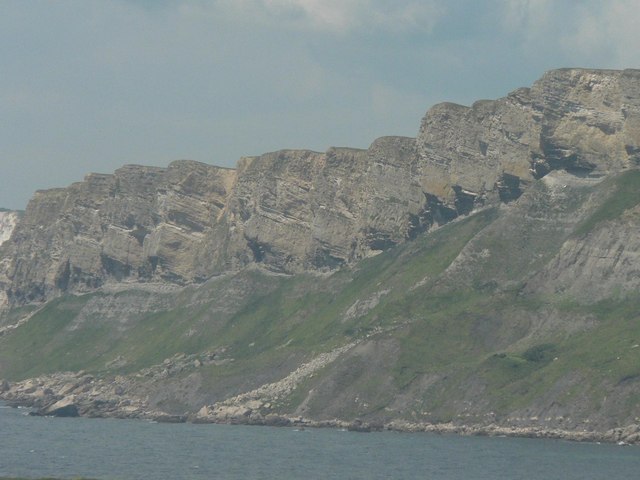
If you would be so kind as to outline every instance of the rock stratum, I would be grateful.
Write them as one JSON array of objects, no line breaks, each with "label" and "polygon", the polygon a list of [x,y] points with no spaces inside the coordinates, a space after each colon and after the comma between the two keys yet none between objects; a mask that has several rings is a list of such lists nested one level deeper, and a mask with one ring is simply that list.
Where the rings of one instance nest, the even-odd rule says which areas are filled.
[{"label": "rock stratum", "polygon": [[70,187],[36,192],[23,215],[0,211],[0,375],[10,381],[2,386],[3,398],[36,406],[41,412],[247,423],[340,425],[362,430],[382,425],[484,433],[535,432],[575,438],[637,441],[640,418],[640,297],[640,70],[617,71],[565,69],[548,72],[530,88],[519,89],[496,101],[478,101],[470,107],[444,103],[429,109],[415,138],[382,137],[365,150],[332,147],[325,153],[290,149],[241,159],[235,170],[189,161],[175,161],[166,168],[126,166],[109,175],[92,174]]},{"label": "rock stratum", "polygon": [[14,211],[6,211],[0,210],[0,245],[2,245],[5,241],[9,239],[19,220],[19,213]]},{"label": "rock stratum", "polygon": [[167,168],[125,166],[111,175],[92,174],[71,187],[37,192],[3,251],[2,257],[11,259],[0,271],[0,287],[6,292],[9,306],[43,301],[65,292],[87,292],[114,281],[167,282],[185,285],[257,262],[276,272],[294,273],[331,270],[396,245],[480,207],[517,198],[529,183],[557,169],[580,175],[603,175],[640,165],[640,72],[636,70],[612,71],[560,70],[548,73],[529,89],[520,89],[497,101],[480,101],[469,107],[445,103],[431,108],[423,120],[417,138],[386,137],[376,140],[367,151],[334,147],[325,153],[287,150],[241,159],[235,171],[190,161],[176,161]]}]

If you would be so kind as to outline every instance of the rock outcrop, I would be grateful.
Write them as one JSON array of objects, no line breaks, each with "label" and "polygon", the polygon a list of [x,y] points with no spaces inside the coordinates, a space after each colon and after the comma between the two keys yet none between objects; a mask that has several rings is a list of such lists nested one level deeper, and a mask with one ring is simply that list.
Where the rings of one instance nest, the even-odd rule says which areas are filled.
[{"label": "rock outcrop", "polygon": [[357,419],[350,421],[335,419],[318,421],[300,416],[279,415],[270,413],[260,415],[259,410],[265,407],[260,401],[246,402],[239,406],[232,400],[216,406],[203,406],[197,413],[189,415],[175,415],[151,407],[144,399],[138,398],[126,389],[130,386],[125,378],[98,379],[86,374],[59,373],[12,384],[0,384],[0,396],[10,405],[31,407],[30,415],[38,416],[71,417],[79,416],[127,419],[144,419],[168,423],[176,423],[188,421],[195,423],[217,423],[262,425],[286,427],[339,428],[359,432],[367,432],[385,430],[411,432],[429,432],[443,434],[522,437],[527,438],[549,438],[583,442],[607,442],[622,445],[640,444],[640,425],[635,423],[603,431],[569,430],[539,426],[507,426],[490,423],[479,425],[474,424],[413,422],[398,420],[382,423],[370,423]]},{"label": "rock outcrop", "polygon": [[411,235],[414,220],[423,208],[424,195],[411,172],[411,165],[414,159],[414,139],[399,137],[385,137],[375,141],[367,151],[334,147],[325,153],[302,151],[282,151],[247,160],[239,172],[238,179],[225,212],[225,221],[229,227],[227,257],[238,259],[242,263],[253,262],[265,264],[271,269],[289,273],[311,270],[327,270],[345,264],[404,241]]},{"label": "rock outcrop", "polygon": [[562,295],[588,303],[611,298],[622,298],[640,290],[640,238],[638,234],[640,230],[640,207],[630,208],[620,219],[608,222],[606,226],[584,236],[568,239],[551,262],[528,283],[527,290],[550,295]]},{"label": "rock outcrop", "polygon": [[325,154],[303,150],[285,150],[240,160],[235,171],[190,161],[178,161],[165,168],[126,166],[109,175],[90,174],[85,180],[65,188],[37,192],[27,207],[26,213],[0,251],[0,288],[3,302],[10,305],[40,302],[64,292],[87,292],[114,282],[166,282],[181,285],[200,281],[256,262],[275,272],[328,271],[386,249],[483,206],[515,200],[530,183],[556,169],[578,176],[596,176],[640,165],[640,70],[617,71],[566,69],[548,72],[530,88],[519,89],[499,100],[477,102],[470,107],[445,103],[432,107],[424,117],[417,138],[382,137],[365,150],[332,147]]},{"label": "rock outcrop", "polygon": [[9,239],[18,222],[19,218],[19,213],[14,211],[4,210],[0,209],[0,246],[7,240]]},{"label": "rock outcrop", "polygon": [[552,170],[562,169],[577,175],[602,174],[640,165],[640,70],[612,71],[573,69],[562,69],[548,72],[530,88],[522,88],[497,101],[479,101],[468,107],[444,103],[433,107],[423,119],[417,139],[417,147],[425,190],[455,204],[466,201],[463,192],[475,199],[495,190],[505,199],[517,195],[519,183],[526,184],[545,175]]},{"label": "rock outcrop", "polygon": [[[2,285],[4,279],[6,285],[8,281],[7,277],[3,277],[3,272],[9,271],[8,270],[10,259],[7,255],[3,254],[1,247],[11,236],[19,221],[20,216],[18,212],[0,209],[0,285]],[[8,305],[8,298],[4,288],[0,288],[0,310],[6,309]]]},{"label": "rock outcrop", "polygon": [[135,280],[142,281],[153,279],[177,283],[193,281],[199,247],[206,232],[214,224],[224,206],[235,177],[235,171],[189,161],[178,161],[165,168],[125,166],[111,175],[90,174],[83,181],[64,188],[37,192],[29,203],[23,219],[3,247],[5,266],[3,270],[5,289],[12,304],[43,300],[64,291],[88,291],[102,286],[109,281]]}]

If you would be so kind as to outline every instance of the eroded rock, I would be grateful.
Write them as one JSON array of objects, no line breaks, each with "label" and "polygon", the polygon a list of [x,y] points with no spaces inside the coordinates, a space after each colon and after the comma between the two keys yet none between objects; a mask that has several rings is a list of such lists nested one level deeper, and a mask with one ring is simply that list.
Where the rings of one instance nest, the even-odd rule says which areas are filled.
[{"label": "eroded rock", "polygon": [[559,169],[579,177],[600,175],[638,166],[640,147],[640,70],[602,70],[564,69],[548,72],[530,88],[519,89],[496,101],[479,101],[468,107],[446,103],[433,106],[423,119],[417,138],[381,137],[366,150],[333,147],[324,153],[301,150],[286,150],[241,159],[235,171],[190,161],[176,161],[167,168],[124,166],[111,175],[91,174],[71,187],[37,192],[0,252],[0,302],[10,306],[43,301],[64,292],[87,292],[118,282],[151,282],[180,285],[203,281],[215,274],[236,270],[254,262],[276,272],[330,271],[401,243],[429,229],[486,206],[518,199],[533,181]]}]

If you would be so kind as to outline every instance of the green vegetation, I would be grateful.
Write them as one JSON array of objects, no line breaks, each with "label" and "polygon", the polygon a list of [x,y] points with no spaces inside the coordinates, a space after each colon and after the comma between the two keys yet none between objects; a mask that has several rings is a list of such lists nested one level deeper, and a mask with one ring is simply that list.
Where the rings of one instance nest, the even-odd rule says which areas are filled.
[{"label": "green vegetation", "polygon": [[606,180],[601,191],[608,187],[612,192],[608,197],[593,213],[580,223],[575,232],[575,235],[580,236],[592,231],[598,225],[606,221],[611,221],[617,219],[627,210],[636,206],[640,203],[640,170],[630,170],[612,178]]},{"label": "green vegetation", "polygon": [[572,315],[568,315],[568,307],[564,305],[566,318],[572,318],[588,311],[595,324],[572,335],[566,336],[556,343],[546,343],[534,345],[522,352],[502,352],[491,355],[484,362],[479,372],[487,381],[496,400],[505,410],[525,405],[561,384],[571,385],[562,401],[567,402],[578,394],[590,396],[604,388],[610,388],[640,377],[640,327],[640,296],[615,302],[607,301],[588,307],[575,305]]},{"label": "green vegetation", "polygon": [[536,364],[540,364],[547,363],[552,360],[553,356],[555,355],[556,349],[555,345],[550,343],[543,344],[537,345],[531,347],[524,352],[523,351],[522,357],[525,361]]},{"label": "green vegetation", "polygon": [[[485,407],[500,415],[552,401],[560,409],[579,404],[595,412],[609,391],[630,386],[625,398],[626,410],[640,416],[636,380],[640,378],[640,294],[585,304],[559,294],[542,297],[525,289],[527,280],[557,254],[566,238],[585,234],[640,203],[640,171],[630,171],[594,187],[581,187],[572,201],[556,207],[548,201],[543,183],[536,185],[530,202],[510,209],[487,209],[328,276],[305,275],[279,276],[251,269],[175,293],[130,292],[63,297],[51,302],[22,326],[0,337],[0,378],[21,379],[55,371],[83,370],[96,375],[131,374],[162,363],[175,355],[219,352],[220,363],[200,367],[199,386],[216,400],[281,379],[304,362],[349,342],[360,342],[357,348],[303,380],[288,398],[280,398],[276,406],[290,413],[307,401],[311,413],[328,411],[343,417],[402,415],[409,419],[443,421],[456,418],[462,407],[452,404],[451,399],[473,403],[480,397]],[[587,197],[592,207],[573,232],[569,230]],[[571,221],[549,227],[545,208]],[[11,324],[28,310],[12,312]]]},{"label": "green vegetation", "polygon": [[[152,313],[124,314],[126,318],[120,318],[109,310],[119,311],[119,304],[137,305],[152,301],[153,294],[142,292],[128,292],[110,296],[101,294],[64,297],[50,303],[21,328],[0,340],[0,376],[10,379],[20,379],[51,372],[84,370],[97,375],[134,373],[144,368],[160,364],[177,353],[194,354],[226,348],[223,358],[234,358],[232,363],[201,368],[205,388],[218,388],[222,385],[233,385],[248,372],[272,381],[282,378],[299,363],[355,339],[360,339],[380,328],[395,330],[405,323],[423,317],[426,309],[442,309],[436,316],[444,326],[453,297],[440,294],[426,298],[424,294],[470,239],[496,217],[496,211],[487,210],[395,249],[365,260],[352,269],[345,269],[327,278],[303,275],[295,277],[268,276],[256,271],[248,271],[164,298],[172,307]],[[435,342],[441,350],[432,352],[441,364],[447,361],[446,344]],[[400,361],[410,363],[414,353],[409,351]],[[418,366],[411,366],[410,371],[423,368],[424,359],[419,359]],[[107,310],[95,311],[95,304],[107,304]],[[359,313],[357,305],[365,303],[360,313],[349,315],[350,309]],[[226,309],[219,306],[230,303],[234,308]],[[377,381],[369,379],[370,387],[374,388]],[[390,368],[403,369],[390,363]],[[429,328],[421,322],[421,329]]]},{"label": "green vegetation", "polygon": [[63,370],[82,370],[85,364],[90,362],[94,349],[100,345],[99,339],[110,327],[106,323],[96,324],[71,331],[69,327],[88,297],[75,297],[71,296],[52,301],[44,308],[38,312],[23,326],[0,338],[0,364],[2,368],[2,374],[8,378],[33,376]]}]

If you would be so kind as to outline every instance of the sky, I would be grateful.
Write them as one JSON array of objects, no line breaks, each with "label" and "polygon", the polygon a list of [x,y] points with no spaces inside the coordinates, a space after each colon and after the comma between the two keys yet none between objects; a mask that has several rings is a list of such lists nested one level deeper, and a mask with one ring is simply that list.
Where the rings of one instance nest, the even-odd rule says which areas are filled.
[{"label": "sky", "polygon": [[239,158],[291,147],[323,151],[332,146],[368,147],[375,138],[386,135],[415,136],[427,108],[444,100],[468,105],[478,99],[498,98],[521,86],[529,86],[547,70],[561,67],[640,68],[640,4],[635,0],[294,0],[0,0],[0,207],[23,209],[35,190],[69,185],[91,172],[110,173],[124,164],[165,165],[176,159],[189,159],[232,168]]}]

